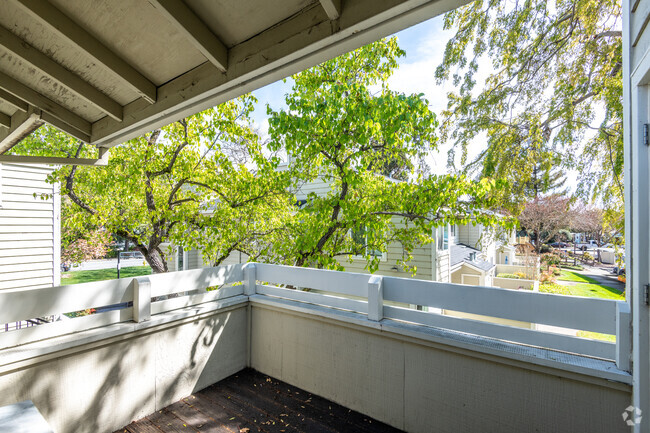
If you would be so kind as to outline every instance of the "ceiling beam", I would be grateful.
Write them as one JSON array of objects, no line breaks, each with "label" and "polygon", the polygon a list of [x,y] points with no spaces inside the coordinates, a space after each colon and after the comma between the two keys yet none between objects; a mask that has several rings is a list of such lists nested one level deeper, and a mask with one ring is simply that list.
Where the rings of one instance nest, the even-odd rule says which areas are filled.
[{"label": "ceiling beam", "polygon": [[12,106],[16,109],[25,112],[28,110],[29,104],[26,102],[5,91],[0,88],[0,99]]},{"label": "ceiling beam", "polygon": [[222,42],[198,16],[181,0],[149,0],[150,3],[169,21],[178,28],[193,45],[214,65],[223,72],[226,72],[228,59],[228,49]]},{"label": "ceiling beam", "polygon": [[5,152],[17,144],[23,139],[35,130],[42,126],[44,122],[41,119],[41,111],[35,108],[31,107],[25,112],[16,112],[11,118],[11,127],[5,130],[0,129],[0,154]]},{"label": "ceiling beam", "polygon": [[91,124],[87,121],[71,111],[55,102],[42,95],[11,77],[1,72],[0,73],[0,89],[4,90],[14,96],[51,115],[69,126],[68,130],[75,130],[80,132],[85,136],[91,136]]},{"label": "ceiling beam", "polygon": [[46,112],[41,112],[41,119],[45,122],[70,135],[86,143],[89,143],[91,139],[91,135],[84,132],[82,132],[62,121],[56,117]]},{"label": "ceiling beam", "polygon": [[0,126],[2,126],[6,128],[11,128],[11,118],[9,115],[2,113],[0,113]]},{"label": "ceiling beam", "polygon": [[321,5],[325,11],[327,15],[330,20],[335,20],[339,18],[341,14],[341,0],[320,0]]},{"label": "ceiling beam", "polygon": [[56,157],[27,156],[19,155],[0,155],[0,163],[34,164],[70,165],[99,166],[106,166],[108,161],[103,158],[96,159],[88,158],[78,158]]},{"label": "ceiling beam", "polygon": [[37,50],[3,27],[0,27],[0,45],[24,61],[30,64],[39,70],[79,96],[92,105],[118,121],[122,121],[122,106],[78,76],[54,61],[51,58]]},{"label": "ceiling beam", "polygon": [[124,60],[119,57],[75,22],[55,7],[45,0],[17,0],[27,12],[67,39],[77,47],[84,51],[126,83],[134,91],[150,103],[156,102],[156,86]]}]

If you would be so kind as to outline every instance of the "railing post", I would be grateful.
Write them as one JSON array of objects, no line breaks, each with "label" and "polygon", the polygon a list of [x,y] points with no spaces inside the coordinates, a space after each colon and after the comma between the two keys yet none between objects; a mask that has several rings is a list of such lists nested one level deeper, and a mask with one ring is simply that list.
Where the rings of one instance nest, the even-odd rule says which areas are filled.
[{"label": "railing post", "polygon": [[244,294],[248,296],[256,294],[256,269],[254,263],[249,263],[245,265],[244,272]]},{"label": "railing post", "polygon": [[136,322],[141,322],[149,320],[151,317],[151,283],[149,277],[139,277],[133,279],[132,283],[133,285],[133,320]]},{"label": "railing post", "polygon": [[379,321],[383,319],[383,279],[381,276],[373,275],[369,278],[368,285],[368,319],[374,321]]},{"label": "railing post", "polygon": [[630,305],[624,301],[618,301],[616,305],[616,365],[620,370],[631,371],[631,354],[632,350],[631,341],[631,318]]}]

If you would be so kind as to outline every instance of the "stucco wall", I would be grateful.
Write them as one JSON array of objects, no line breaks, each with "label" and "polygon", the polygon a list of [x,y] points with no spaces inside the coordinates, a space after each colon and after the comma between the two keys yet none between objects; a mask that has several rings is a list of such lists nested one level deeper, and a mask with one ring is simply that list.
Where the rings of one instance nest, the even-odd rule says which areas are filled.
[{"label": "stucco wall", "polygon": [[630,401],[629,389],[596,379],[582,381],[567,377],[560,371],[530,369],[516,362],[501,362],[497,359],[415,339],[391,335],[386,332],[323,318],[314,318],[265,306],[253,305],[252,312],[251,364],[254,369],[410,432],[525,432],[542,431],[565,432],[628,432],[627,426],[621,420],[621,413]]},{"label": "stucco wall", "polygon": [[206,387],[244,368],[247,361],[247,316],[246,303],[234,309],[213,314],[201,319],[181,321],[175,324],[133,333],[127,337],[104,340],[101,344],[81,346],[72,351],[63,351],[53,357],[36,358],[19,364],[14,367],[0,364],[0,406],[31,399],[56,433],[82,432],[93,433],[112,432],[135,420],[150,414],[196,391]]}]

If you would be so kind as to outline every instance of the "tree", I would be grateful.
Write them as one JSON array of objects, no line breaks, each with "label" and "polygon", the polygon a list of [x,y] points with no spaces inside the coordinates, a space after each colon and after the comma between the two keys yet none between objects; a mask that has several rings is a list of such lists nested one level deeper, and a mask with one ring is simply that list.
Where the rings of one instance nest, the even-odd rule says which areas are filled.
[{"label": "tree", "polygon": [[[560,164],[565,168],[579,169],[580,175],[577,193],[588,200],[599,197],[611,208],[622,209],[623,191],[622,64],[621,4],[619,0],[552,2],[537,0],[513,3],[496,0],[477,1],[448,13],[445,17],[445,28],[457,31],[447,44],[443,61],[435,72],[440,83],[451,78],[459,92],[449,94],[448,106],[442,117],[442,138],[456,143],[450,158],[460,151],[464,170],[490,177],[501,177],[517,181],[510,184],[522,186],[531,181],[535,167],[542,163],[543,172],[548,174],[553,166]],[[482,133],[487,133],[487,147],[474,160],[467,160],[467,146]],[[532,197],[522,188],[511,190],[511,196],[520,200]],[[489,73],[482,89],[478,85],[481,74]]]},{"label": "tree", "polygon": [[[397,59],[404,54],[393,38],[376,42],[295,75],[292,92],[286,96],[287,111],[269,111],[270,148],[277,150],[284,148],[292,157],[290,170],[296,189],[303,182],[320,178],[332,185],[329,194],[319,197],[312,193],[287,224],[288,236],[284,237],[280,248],[287,262],[300,266],[311,265],[342,269],[341,260],[356,255],[365,257],[372,272],[379,264],[378,251],[385,252],[389,243],[398,242],[403,246],[404,255],[401,264],[406,265],[414,248],[430,242],[433,227],[445,223],[463,223],[472,219],[490,226],[497,221],[497,216],[485,211],[494,204],[502,184],[486,179],[474,183],[463,176],[426,176],[416,162],[436,145],[435,131],[437,120],[422,95],[406,95],[392,91],[387,87],[386,80],[397,66]],[[400,176],[386,177],[386,169],[397,162],[400,167]]]},{"label": "tree", "polygon": [[523,211],[518,217],[520,225],[536,238],[535,247],[536,252],[539,254],[542,246],[550,240],[562,229],[566,229],[570,227],[572,222],[570,204],[570,199],[560,195],[552,195],[539,197],[526,203]]},{"label": "tree", "polygon": [[[81,227],[99,227],[131,241],[143,255],[154,272],[166,272],[168,267],[163,244],[169,242],[188,248],[202,247],[212,262],[219,264],[225,253],[245,245],[252,250],[256,246],[241,239],[255,237],[257,244],[263,242],[255,227],[269,224],[269,206],[259,206],[267,196],[280,195],[273,188],[279,184],[275,181],[261,182],[253,170],[266,174],[273,171],[279,160],[275,157],[265,158],[257,136],[251,128],[249,117],[253,107],[253,98],[246,96],[181,120],[112,149],[107,167],[89,167],[67,166],[54,172],[50,180],[62,182],[62,192],[75,206],[76,214],[73,220]],[[52,129],[42,129],[17,151],[40,154],[52,152],[55,147],[69,156],[81,156],[89,152],[86,146]],[[241,147],[250,160],[250,167],[230,155],[228,149]],[[243,214],[247,217],[246,224],[240,224]]]}]

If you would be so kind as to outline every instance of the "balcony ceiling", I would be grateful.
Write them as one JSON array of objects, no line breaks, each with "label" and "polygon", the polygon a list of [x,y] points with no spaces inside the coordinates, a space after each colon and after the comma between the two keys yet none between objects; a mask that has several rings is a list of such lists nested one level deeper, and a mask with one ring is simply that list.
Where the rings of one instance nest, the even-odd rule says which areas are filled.
[{"label": "balcony ceiling", "polygon": [[150,130],[256,89],[345,52],[418,23],[464,4],[467,0],[95,0],[1,0],[0,5],[0,153],[4,152],[41,125],[48,123],[83,141],[102,147],[113,146]]}]

